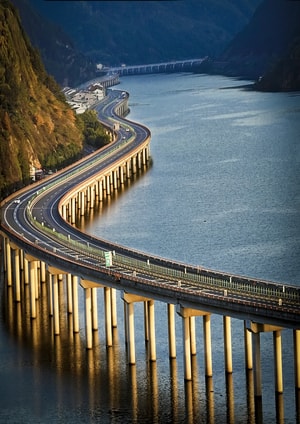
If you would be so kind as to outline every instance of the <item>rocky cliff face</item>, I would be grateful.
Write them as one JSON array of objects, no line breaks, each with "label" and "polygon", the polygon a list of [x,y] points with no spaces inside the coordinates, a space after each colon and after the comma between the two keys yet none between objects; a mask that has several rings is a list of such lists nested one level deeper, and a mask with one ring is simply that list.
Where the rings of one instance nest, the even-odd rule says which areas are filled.
[{"label": "rocky cliff face", "polygon": [[82,148],[82,133],[77,127],[75,115],[66,103],[60,92],[60,88],[52,78],[46,73],[37,51],[33,49],[21,26],[17,12],[9,0],[1,0],[0,7],[0,194],[2,198],[13,189],[30,181],[30,167],[56,167],[78,156]]}]

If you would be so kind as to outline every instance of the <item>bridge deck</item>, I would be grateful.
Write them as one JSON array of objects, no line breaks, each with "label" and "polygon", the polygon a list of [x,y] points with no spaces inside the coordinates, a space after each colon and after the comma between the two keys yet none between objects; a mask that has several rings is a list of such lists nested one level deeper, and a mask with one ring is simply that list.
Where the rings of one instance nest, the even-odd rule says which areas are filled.
[{"label": "bridge deck", "polygon": [[[224,315],[294,328],[300,328],[300,287],[258,280],[207,269],[169,260],[141,252],[84,234],[63,220],[58,212],[61,199],[65,193],[85,182],[92,180],[108,166],[107,159],[111,164],[129,152],[118,148],[116,144],[108,156],[107,150],[97,153],[91,161],[64,171],[61,175],[42,182],[38,187],[44,188],[37,193],[37,188],[29,187],[20,198],[20,203],[13,203],[16,195],[7,200],[2,206],[1,230],[10,240],[29,254],[50,265],[55,266],[68,273],[72,273],[96,284],[103,284],[133,293],[141,294],[170,303]],[[112,266],[105,266],[105,254],[112,251]],[[111,124],[111,110],[101,118],[106,125]],[[122,100],[114,98],[110,102],[115,106],[124,99],[122,95]],[[142,135],[139,144],[145,143],[146,134]],[[131,136],[128,144],[133,143],[133,150],[137,149]],[[44,211],[43,220],[39,219],[42,209]],[[80,182],[75,179],[82,175]],[[120,143],[125,144],[122,136]],[[107,100],[103,105],[107,109]],[[88,167],[90,176],[86,176]]]}]

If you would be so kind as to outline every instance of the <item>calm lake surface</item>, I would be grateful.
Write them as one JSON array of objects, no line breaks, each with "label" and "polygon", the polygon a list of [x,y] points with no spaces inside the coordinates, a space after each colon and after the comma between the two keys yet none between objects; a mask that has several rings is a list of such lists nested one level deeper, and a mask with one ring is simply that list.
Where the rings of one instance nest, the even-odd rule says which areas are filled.
[{"label": "calm lake surface", "polygon": [[[183,74],[161,75],[123,77],[119,89],[130,91],[130,118],[147,125],[152,132],[151,151],[153,166],[108,203],[81,222],[82,228],[89,233],[154,254],[214,269],[291,284],[300,285],[300,94],[257,93],[238,87],[249,82],[216,76]],[[128,367],[124,339],[123,304],[118,294],[118,325],[114,335],[114,347],[106,349],[103,324],[95,337],[96,349],[87,352],[84,343],[84,310],[80,311],[81,329],[79,336],[71,334],[67,313],[62,316],[62,336],[54,338],[45,305],[41,305],[40,317],[32,323],[28,317],[28,305],[14,305],[6,292],[1,290],[2,313],[0,321],[0,423],[256,423],[251,393],[251,374],[247,376],[245,370],[242,321],[232,319],[233,375],[226,378],[224,365],[222,317],[212,315],[213,379],[207,382],[204,373],[203,333],[201,317],[196,318],[197,338],[197,354],[193,359],[194,381],[184,384],[181,319],[176,316],[177,360],[170,361],[168,355],[167,306],[159,301],[155,305],[157,360],[154,364],[147,361],[147,346],[144,340],[143,305],[135,304],[136,366]],[[284,393],[277,403],[275,399],[272,333],[261,334],[261,349],[263,389],[261,423],[297,423],[293,371],[293,349],[292,332],[286,329],[282,334]],[[104,324],[102,291],[98,290],[99,322]]]}]

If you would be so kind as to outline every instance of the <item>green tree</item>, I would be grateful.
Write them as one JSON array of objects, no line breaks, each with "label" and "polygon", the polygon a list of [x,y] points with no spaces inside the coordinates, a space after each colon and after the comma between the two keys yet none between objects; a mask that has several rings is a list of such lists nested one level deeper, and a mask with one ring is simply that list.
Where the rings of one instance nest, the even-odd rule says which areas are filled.
[{"label": "green tree", "polygon": [[100,148],[104,146],[110,142],[110,138],[105,128],[98,119],[96,111],[92,110],[89,110],[77,116],[78,122],[78,127],[82,130],[84,137],[84,142],[96,148]]}]

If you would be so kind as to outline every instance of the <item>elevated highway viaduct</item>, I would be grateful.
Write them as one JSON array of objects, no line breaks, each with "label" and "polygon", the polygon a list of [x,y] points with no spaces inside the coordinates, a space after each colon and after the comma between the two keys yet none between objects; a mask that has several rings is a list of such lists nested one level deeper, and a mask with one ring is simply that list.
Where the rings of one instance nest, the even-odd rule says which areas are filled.
[{"label": "elevated highway viaduct", "polygon": [[112,328],[116,323],[115,302],[116,290],[120,291],[125,305],[124,316],[129,363],[135,364],[134,313],[134,302],[143,302],[145,307],[145,327],[150,347],[149,360],[156,361],[154,309],[154,300],[168,303],[169,357],[176,357],[175,326],[174,315],[176,311],[182,318],[185,379],[192,379],[191,357],[195,352],[195,316],[202,316],[204,329],[205,372],[207,376],[212,376],[212,354],[210,322],[211,314],[223,315],[225,368],[226,373],[232,373],[231,325],[229,320],[233,317],[244,321],[244,337],[246,368],[254,370],[255,396],[261,396],[260,345],[260,332],[273,331],[276,378],[276,392],[283,392],[281,344],[281,329],[290,328],[294,335],[294,355],[295,387],[300,390],[300,287],[229,274],[158,257],[85,234],[75,227],[76,218],[110,196],[136,174],[147,168],[151,161],[149,146],[151,135],[147,128],[121,117],[128,112],[128,94],[117,90],[110,90],[107,97],[98,106],[99,119],[111,130],[114,140],[110,145],[37,184],[32,185],[6,199],[1,206],[1,232],[3,239],[3,255],[7,285],[13,288],[15,301],[21,301],[22,284],[28,284],[30,289],[30,315],[32,319],[36,318],[40,284],[47,283],[49,300],[49,313],[54,323],[53,328],[56,335],[60,334],[59,285],[63,280],[67,288],[68,312],[73,314],[73,331],[79,332],[78,285],[84,289],[86,345],[89,349],[93,347],[92,333],[98,326],[97,313],[97,288],[103,287],[105,299],[105,313],[106,345],[112,345]]}]

